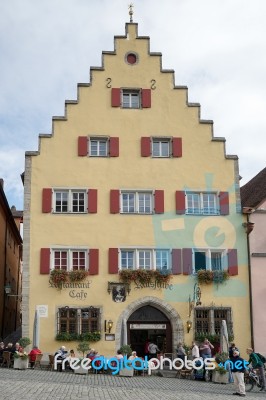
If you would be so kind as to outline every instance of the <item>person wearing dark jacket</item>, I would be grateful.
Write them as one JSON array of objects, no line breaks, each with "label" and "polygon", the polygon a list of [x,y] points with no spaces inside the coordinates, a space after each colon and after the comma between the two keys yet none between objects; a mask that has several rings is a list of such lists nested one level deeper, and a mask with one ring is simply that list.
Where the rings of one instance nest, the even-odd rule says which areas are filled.
[{"label": "person wearing dark jacket", "polygon": [[244,374],[246,367],[245,369],[244,360],[239,355],[239,351],[235,350],[233,352],[233,356],[231,359],[233,365],[231,366],[231,370],[233,374],[234,383],[236,387],[237,391],[232,394],[244,397],[246,395],[245,391]]},{"label": "person wearing dark jacket", "polygon": [[260,358],[254,351],[252,348],[247,348],[247,350],[246,351],[249,356],[249,361],[247,362],[251,363],[253,368],[258,369],[260,377],[261,383],[262,383],[260,391],[265,391],[266,389],[266,383],[265,376],[264,365]]}]

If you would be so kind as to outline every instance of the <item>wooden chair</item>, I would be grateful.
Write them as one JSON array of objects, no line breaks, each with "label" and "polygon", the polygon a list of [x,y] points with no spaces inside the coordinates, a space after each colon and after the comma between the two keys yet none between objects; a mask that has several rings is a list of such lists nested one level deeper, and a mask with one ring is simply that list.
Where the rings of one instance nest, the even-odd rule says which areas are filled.
[{"label": "wooden chair", "polygon": [[52,372],[54,369],[54,355],[49,354],[49,368]]},{"label": "wooden chair", "polygon": [[8,351],[4,351],[3,354],[3,360],[1,366],[3,367],[5,365],[9,368],[11,366],[12,362],[11,357],[11,353]]},{"label": "wooden chair", "polygon": [[37,354],[36,357],[35,362],[33,368],[36,369],[34,368],[39,367],[41,370],[41,362],[43,355],[44,354]]}]

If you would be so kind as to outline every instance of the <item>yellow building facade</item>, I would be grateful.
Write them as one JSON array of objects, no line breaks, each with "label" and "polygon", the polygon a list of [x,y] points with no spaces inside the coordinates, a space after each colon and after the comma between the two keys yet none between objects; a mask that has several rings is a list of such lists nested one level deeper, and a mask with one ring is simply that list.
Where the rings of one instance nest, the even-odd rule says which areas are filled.
[{"label": "yellow building facade", "polygon": [[[174,353],[179,341],[190,344],[194,337],[200,340],[206,334],[218,345],[221,321],[226,319],[229,332],[242,350],[250,344],[249,295],[246,237],[243,227],[239,191],[238,157],[225,154],[225,139],[213,136],[213,122],[200,119],[200,105],[188,102],[187,87],[174,85],[174,71],[162,69],[161,53],[150,53],[149,37],[138,37],[137,23],[127,23],[125,36],[116,36],[114,50],[102,54],[102,67],[91,69],[91,83],[78,85],[77,101],[66,101],[65,117],[54,117],[52,134],[39,136],[39,152],[26,152],[25,169],[23,304],[23,336],[33,337],[35,309],[39,310],[40,319],[39,323],[40,347],[44,352],[53,352],[62,344],[75,349],[80,338],[89,339],[90,345],[104,355],[112,355],[124,344],[128,344],[141,355],[145,354],[146,340],[155,341],[162,352]],[[205,272],[205,279],[215,279],[208,284],[197,281]]]}]

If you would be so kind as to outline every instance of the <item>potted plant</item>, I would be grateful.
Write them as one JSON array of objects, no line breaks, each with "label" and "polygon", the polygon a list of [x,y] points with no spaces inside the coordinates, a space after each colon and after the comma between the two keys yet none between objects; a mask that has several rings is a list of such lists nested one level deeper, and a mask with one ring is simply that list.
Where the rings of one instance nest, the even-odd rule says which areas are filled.
[{"label": "potted plant", "polygon": [[212,382],[217,383],[221,383],[225,384],[229,382],[229,372],[224,365],[224,364],[228,359],[228,353],[226,352],[220,352],[215,355],[215,360],[217,364],[217,365],[212,375]]},{"label": "potted plant", "polygon": [[[124,368],[119,370],[119,376],[123,376],[132,377],[134,374],[134,370],[133,368]],[[129,357],[131,355],[132,351],[131,346],[129,345],[122,345],[119,349],[124,356]],[[129,367],[129,365],[127,366]]]},{"label": "potted plant", "polygon": [[31,340],[27,337],[22,337],[19,341],[20,346],[24,349],[31,344]]},{"label": "potted plant", "polygon": [[15,352],[14,355],[14,363],[13,367],[14,369],[18,369],[23,370],[28,368],[28,353],[26,352]]},{"label": "potted plant", "polygon": [[[90,346],[88,342],[83,341],[79,343],[77,347],[77,351],[80,353],[82,353],[82,357],[80,359],[80,363],[83,362],[82,361],[85,357],[85,353],[86,353],[90,350]],[[78,369],[74,369],[74,373],[79,374],[88,374],[88,369],[85,368],[81,365],[79,365],[79,367]]]},{"label": "potted plant", "polygon": [[122,354],[128,357],[131,355],[132,351],[131,346],[129,345],[122,345],[119,350],[120,350]]}]

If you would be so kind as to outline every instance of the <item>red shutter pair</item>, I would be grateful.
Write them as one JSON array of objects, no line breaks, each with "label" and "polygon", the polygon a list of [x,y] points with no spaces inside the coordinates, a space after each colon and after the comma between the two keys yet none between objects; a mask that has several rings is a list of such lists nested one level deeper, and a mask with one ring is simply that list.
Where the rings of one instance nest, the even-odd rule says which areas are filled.
[{"label": "red shutter pair", "polygon": [[[51,213],[52,211],[52,189],[50,188],[44,188],[42,194],[42,212],[45,213]],[[88,213],[97,213],[97,189],[88,189]]]},{"label": "red shutter pair", "polygon": [[[99,250],[97,249],[90,249],[89,252],[89,274],[92,275],[97,275],[99,272]],[[41,248],[40,261],[40,274],[49,274],[50,272],[50,248]]]},{"label": "red shutter pair", "polygon": [[[87,156],[89,155],[88,144],[88,137],[86,136],[79,136],[78,139],[78,156]],[[117,137],[110,137],[109,140],[109,156],[112,157],[119,157],[119,138]]]},{"label": "red shutter pair", "polygon": [[[237,275],[238,275],[238,266],[237,249],[229,249],[227,253],[228,263],[228,272],[230,276]],[[188,275],[192,274],[192,249],[190,248],[183,248],[182,251],[182,255],[183,273],[184,275]]]},{"label": "red shutter pair", "polygon": [[[120,212],[120,191],[116,189],[112,189],[110,192],[110,213],[115,214],[121,213]],[[164,213],[164,191],[162,190],[155,190],[154,195],[154,211],[157,215],[158,214]]]},{"label": "red shutter pair", "polygon": [[[152,154],[152,138],[150,137],[142,137],[141,140],[141,156],[144,157],[150,157]],[[182,157],[182,138],[175,137],[173,138],[172,139],[172,157]]]},{"label": "red shutter pair", "polygon": [[[176,213],[179,214],[185,214],[186,210],[185,193],[184,191],[176,191]],[[221,192],[219,193],[220,205],[220,215],[229,215],[229,193],[227,192]]]},{"label": "red shutter pair", "polygon": [[[111,103],[112,107],[120,107],[121,105],[121,89],[119,88],[112,88],[111,93]],[[151,89],[141,89],[141,92],[142,108],[151,108]]]}]

